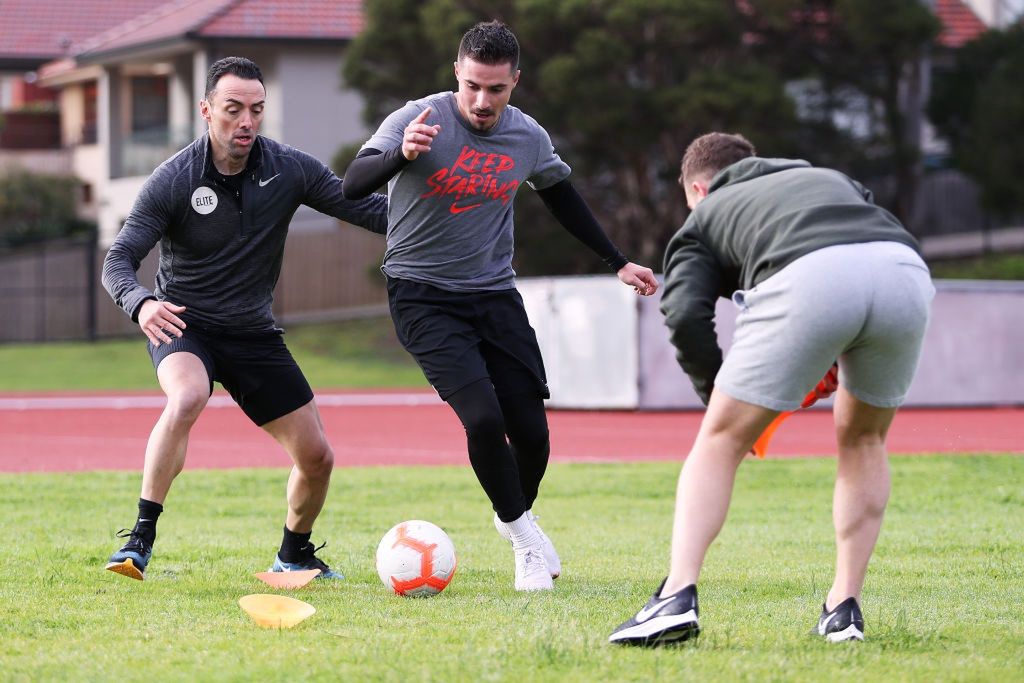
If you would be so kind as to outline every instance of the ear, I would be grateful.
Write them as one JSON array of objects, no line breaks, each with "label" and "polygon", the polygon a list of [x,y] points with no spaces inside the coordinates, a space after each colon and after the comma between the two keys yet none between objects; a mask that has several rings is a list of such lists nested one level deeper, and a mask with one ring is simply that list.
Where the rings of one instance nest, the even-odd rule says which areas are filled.
[{"label": "ear", "polygon": [[708,185],[706,180],[702,179],[690,181],[689,185],[684,186],[684,192],[686,199],[687,207],[692,210],[708,195]]},{"label": "ear", "polygon": [[459,79],[459,63],[460,62],[456,61],[453,63],[454,69],[454,73],[457,80]]},{"label": "ear", "polygon": [[205,98],[199,101],[200,113],[202,118],[209,122],[211,121],[210,104]]},{"label": "ear", "polygon": [[511,88],[514,89],[518,83],[520,77],[521,71],[522,70],[517,69],[515,73],[515,75],[513,79]]}]

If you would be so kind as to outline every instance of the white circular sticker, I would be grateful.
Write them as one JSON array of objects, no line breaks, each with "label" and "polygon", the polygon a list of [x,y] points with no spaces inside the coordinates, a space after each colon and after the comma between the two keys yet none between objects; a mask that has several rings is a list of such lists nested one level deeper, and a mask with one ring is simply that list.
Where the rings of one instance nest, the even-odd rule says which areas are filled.
[{"label": "white circular sticker", "polygon": [[192,208],[198,213],[204,215],[209,214],[215,210],[218,203],[218,199],[216,193],[210,188],[206,186],[199,186],[193,193],[191,199]]}]

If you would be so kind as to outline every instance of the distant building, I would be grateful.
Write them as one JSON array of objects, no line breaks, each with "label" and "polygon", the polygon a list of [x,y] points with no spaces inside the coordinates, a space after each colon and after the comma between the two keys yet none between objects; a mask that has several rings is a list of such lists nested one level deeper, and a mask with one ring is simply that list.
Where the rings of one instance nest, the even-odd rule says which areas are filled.
[{"label": "distant building", "polygon": [[[342,91],[340,71],[345,45],[363,29],[363,14],[359,0],[175,0],[145,3],[145,10],[97,33],[75,41],[66,55],[38,69],[38,83],[59,92],[61,141],[71,152],[71,168],[87,187],[83,213],[100,224],[100,243],[109,243],[125,219],[143,182],[158,164],[206,130],[206,123],[198,114],[198,102],[204,95],[206,73],[210,64],[223,56],[244,55],[261,65],[268,94],[263,133],[328,161],[342,145],[363,140],[367,132],[360,117],[362,101],[358,94]],[[331,229],[337,222],[304,207],[292,224],[299,230]],[[101,8],[110,3],[76,2]]]}]

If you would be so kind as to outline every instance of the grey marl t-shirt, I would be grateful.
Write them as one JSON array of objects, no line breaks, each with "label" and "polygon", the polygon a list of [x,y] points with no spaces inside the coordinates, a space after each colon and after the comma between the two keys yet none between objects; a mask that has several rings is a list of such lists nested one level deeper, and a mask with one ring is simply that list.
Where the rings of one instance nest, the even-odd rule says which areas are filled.
[{"label": "grey marl t-shirt", "polygon": [[535,189],[543,189],[567,178],[571,169],[555,153],[548,133],[532,118],[513,106],[507,106],[495,126],[487,131],[476,131],[463,121],[452,92],[443,92],[410,102],[387,117],[363,147],[386,151],[401,145],[405,127],[429,105],[432,110],[425,124],[440,124],[440,131],[433,141],[430,152],[418,156],[389,181],[388,240],[382,269],[389,277],[413,280],[451,291],[501,290],[514,287],[513,254],[513,198],[524,181]]}]

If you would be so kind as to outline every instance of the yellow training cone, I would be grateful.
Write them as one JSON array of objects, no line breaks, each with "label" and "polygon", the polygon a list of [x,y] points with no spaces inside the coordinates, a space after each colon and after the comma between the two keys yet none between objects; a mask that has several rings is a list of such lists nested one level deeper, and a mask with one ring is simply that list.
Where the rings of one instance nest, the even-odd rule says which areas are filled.
[{"label": "yellow training cone", "polygon": [[239,599],[239,605],[258,625],[268,628],[290,628],[302,622],[317,611],[312,605],[290,597],[271,594],[250,594]]},{"label": "yellow training cone", "polygon": [[270,586],[274,588],[285,589],[297,589],[305,586],[321,573],[321,569],[314,569],[310,570],[289,572],[273,572],[271,571],[255,573],[254,576]]}]

